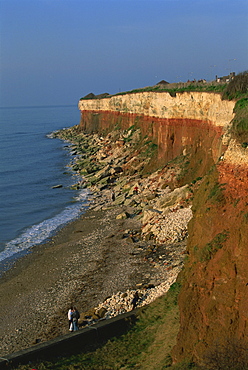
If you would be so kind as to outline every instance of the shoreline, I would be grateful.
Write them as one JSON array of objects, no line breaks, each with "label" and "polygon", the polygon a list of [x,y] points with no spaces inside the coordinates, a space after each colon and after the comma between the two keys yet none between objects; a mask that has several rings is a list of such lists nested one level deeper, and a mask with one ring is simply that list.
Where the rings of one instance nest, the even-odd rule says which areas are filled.
[{"label": "shoreline", "polygon": [[33,245],[16,253],[13,255],[1,261],[0,262],[0,280],[3,278],[7,277],[11,274],[13,273],[12,269],[18,269],[19,265],[19,260],[22,263],[21,261],[24,261],[26,257],[30,255],[36,250],[52,243],[54,243],[54,240],[58,238],[60,234],[62,234],[64,229],[65,229],[81,218],[88,210],[89,205],[87,205],[82,213],[75,218],[65,223],[58,226],[56,230],[52,232],[53,233],[42,242]]},{"label": "shoreline", "polygon": [[[78,219],[73,221],[60,230],[49,242],[32,248],[32,252],[21,258],[0,280],[0,309],[2,313],[2,322],[0,326],[1,356],[9,354],[34,345],[42,341],[46,341],[60,335],[68,333],[67,318],[68,308],[72,305],[76,305],[82,316],[103,302],[107,298],[118,292],[122,292],[152,283],[156,286],[165,281],[167,275],[173,273],[177,276],[178,268],[172,271],[145,258],[144,252],[139,251],[140,244],[149,248],[149,242],[134,242],[131,237],[123,237],[127,230],[139,230],[141,226],[140,220],[136,218],[118,219],[117,215],[125,210],[131,212],[130,208],[118,205],[112,206],[111,203],[100,211],[96,205],[89,209]],[[185,241],[181,246],[179,254],[185,249]],[[101,203],[103,198],[99,198],[96,203]]]},{"label": "shoreline", "polygon": [[0,326],[1,356],[32,346],[41,341],[45,341],[68,332],[67,321],[67,310],[73,304],[77,306],[81,313],[89,310],[103,302],[106,298],[119,291],[123,292],[129,289],[135,289],[137,285],[152,282],[156,284],[160,284],[160,278],[157,270],[142,257],[133,253],[137,247],[130,238],[123,239],[123,232],[127,229],[139,229],[141,223],[134,219],[117,220],[116,215],[123,211],[123,207],[117,206],[104,210],[88,210],[78,219],[67,225],[54,236],[50,242],[32,248],[32,252],[18,260],[10,270],[6,272],[0,280],[0,308],[2,315],[2,322]]},{"label": "shoreline", "polygon": [[[12,353],[64,334],[68,332],[67,311],[72,304],[80,311],[82,319],[89,314],[94,317],[94,310],[108,298],[120,292],[135,290],[142,287],[148,290],[150,286],[158,287],[166,284],[166,290],[158,291],[152,299],[164,293],[175,280],[183,264],[187,235],[187,223],[192,216],[189,193],[185,187],[172,190],[162,187],[163,182],[171,174],[170,169],[155,172],[150,176],[142,178],[135,176],[114,174],[115,182],[108,186],[108,179],[114,179],[105,169],[97,168],[94,176],[99,176],[98,185],[89,186],[90,180],[88,176],[85,185],[91,189],[90,204],[88,210],[77,219],[66,225],[54,235],[48,243],[32,247],[31,252],[15,262],[14,266],[0,278],[0,310],[2,314],[2,321],[0,327],[0,356]],[[121,154],[118,146],[114,158],[106,156],[102,151],[109,148],[102,139],[98,153],[112,163],[113,168],[118,169],[117,162],[122,157],[126,160],[125,150]],[[87,154],[87,163],[91,161],[97,155],[93,152],[92,156]],[[94,137],[90,143],[94,147],[100,139]],[[139,187],[139,192],[132,192],[137,183]],[[115,199],[111,199],[111,194],[114,189]],[[106,143],[110,143],[107,137]]]},{"label": "shoreline", "polygon": [[[71,208],[74,202],[77,206],[76,211],[77,215],[73,214],[70,220],[61,218],[55,225],[55,226],[45,231],[45,235],[43,234],[41,241],[37,240],[36,241],[38,233],[31,235],[31,241],[27,239],[27,231],[37,228],[39,230],[40,226],[45,223],[48,223],[61,216],[65,212],[69,205],[65,205],[64,209],[54,216],[49,217],[39,222],[28,227],[17,236],[5,243],[5,246],[14,242],[18,245],[19,240],[23,237],[24,241],[20,242],[21,247],[20,251],[11,254],[0,261],[0,278],[14,265],[18,260],[23,258],[33,250],[33,248],[36,248],[40,245],[44,245],[49,243],[49,241],[53,239],[62,229],[82,216],[86,212],[89,207],[91,197],[92,197],[88,189],[83,189],[87,191],[82,193],[84,198],[80,199],[81,195],[79,192],[78,200],[74,201],[77,198],[72,198],[69,204]],[[25,246],[25,243],[25,242],[29,244],[29,246]],[[24,245],[22,248],[22,242]],[[5,251],[3,250],[1,253]]]}]

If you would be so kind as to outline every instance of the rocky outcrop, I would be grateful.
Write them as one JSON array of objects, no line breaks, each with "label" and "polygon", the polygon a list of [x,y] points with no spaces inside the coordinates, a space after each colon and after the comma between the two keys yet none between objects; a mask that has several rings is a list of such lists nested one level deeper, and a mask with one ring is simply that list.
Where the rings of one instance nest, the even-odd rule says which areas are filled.
[{"label": "rocky outcrop", "polygon": [[[234,116],[233,111],[235,102],[221,100],[221,95],[204,93],[180,93],[172,96],[168,93],[144,92],[140,93],[114,96],[102,99],[80,100],[79,105],[81,112],[81,129],[89,133],[98,132],[104,135],[116,129],[129,131],[133,128],[140,130],[141,146],[150,141],[156,150],[150,151],[150,163],[141,167],[137,165],[137,169],[142,175],[144,170],[151,171],[163,166],[164,170],[164,186],[170,186],[172,190],[178,185],[182,186],[193,183],[197,179],[202,178],[194,195],[192,211],[194,216],[189,225],[189,234],[185,266],[178,279],[182,286],[179,301],[181,321],[177,344],[173,351],[174,362],[187,358],[192,358],[200,362],[206,353],[219,344],[235,338],[242,348],[248,349],[248,321],[247,308],[248,270],[247,266],[248,224],[248,149],[241,146],[229,135],[230,123]],[[150,222],[153,216],[149,210],[146,216]],[[123,141],[127,142],[128,135]],[[180,168],[179,175],[176,168]],[[139,153],[143,150],[139,147]]]}]

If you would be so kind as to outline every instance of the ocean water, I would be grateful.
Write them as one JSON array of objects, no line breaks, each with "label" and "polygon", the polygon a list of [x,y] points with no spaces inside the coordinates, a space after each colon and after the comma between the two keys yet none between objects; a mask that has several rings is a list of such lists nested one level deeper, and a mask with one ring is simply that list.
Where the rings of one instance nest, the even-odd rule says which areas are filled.
[{"label": "ocean water", "polygon": [[[71,190],[70,185],[77,182],[76,174],[71,171],[69,165],[73,158],[70,152],[68,143],[49,137],[52,132],[62,128],[69,127],[79,123],[80,115],[77,106],[52,106],[45,107],[0,108],[0,236],[0,271],[7,259],[13,259],[27,252],[30,247],[45,242],[61,227],[79,216],[87,206],[88,190]],[[59,188],[52,188],[59,184],[63,186]]]}]

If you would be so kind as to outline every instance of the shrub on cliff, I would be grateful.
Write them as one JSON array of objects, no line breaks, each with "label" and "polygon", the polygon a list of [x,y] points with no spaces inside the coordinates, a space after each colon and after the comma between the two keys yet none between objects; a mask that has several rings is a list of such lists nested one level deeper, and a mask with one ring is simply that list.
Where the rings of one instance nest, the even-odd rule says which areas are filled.
[{"label": "shrub on cliff", "polygon": [[223,99],[229,99],[227,100],[237,99],[237,101],[234,110],[235,116],[232,122],[232,133],[245,149],[248,145],[248,70],[238,74],[227,86],[223,94]]},{"label": "shrub on cliff", "polygon": [[246,97],[237,101],[237,102],[234,109],[235,116],[232,122],[233,123],[232,128],[232,132],[234,135],[242,145],[245,149],[248,145],[248,97]]},{"label": "shrub on cliff", "polygon": [[244,94],[248,94],[248,71],[243,71],[245,72],[240,73],[236,76],[234,78],[227,86],[223,94],[223,98],[228,100],[237,99],[243,96]]}]

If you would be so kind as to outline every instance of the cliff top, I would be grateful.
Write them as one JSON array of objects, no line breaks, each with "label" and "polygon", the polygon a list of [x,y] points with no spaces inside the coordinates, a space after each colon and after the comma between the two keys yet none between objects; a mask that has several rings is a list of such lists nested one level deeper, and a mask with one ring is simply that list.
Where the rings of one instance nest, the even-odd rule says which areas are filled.
[{"label": "cliff top", "polygon": [[223,93],[227,86],[227,83],[211,81],[212,82],[195,81],[172,83],[170,83],[163,80],[152,86],[147,86],[142,88],[138,88],[128,91],[120,92],[115,94],[111,94],[105,93],[96,95],[92,93],[90,93],[80,99],[80,100],[89,99],[98,99],[115,96],[129,94],[144,92],[168,92],[174,94],[178,92],[193,91],[204,92],[208,92]]}]

